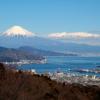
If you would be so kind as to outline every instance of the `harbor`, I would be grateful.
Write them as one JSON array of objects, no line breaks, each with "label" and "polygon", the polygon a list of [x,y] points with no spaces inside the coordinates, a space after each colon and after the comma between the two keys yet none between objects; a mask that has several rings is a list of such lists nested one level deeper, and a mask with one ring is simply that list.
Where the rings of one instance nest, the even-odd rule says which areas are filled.
[{"label": "harbor", "polygon": [[[100,83],[100,67],[97,66],[100,66],[100,57],[72,57],[74,58],[70,57],[46,57],[48,58],[40,61],[31,61],[25,60],[18,62],[17,63],[18,66],[17,67],[16,66],[17,70],[21,70],[25,72],[28,71],[28,73],[33,73],[33,70],[35,70],[35,74],[36,73],[40,75],[45,75],[49,77],[50,77],[51,80],[55,80],[55,81],[67,84],[69,83],[71,84],[76,83],[86,85],[98,85],[99,87]],[[12,62],[14,63],[10,63],[12,64],[16,64],[16,62]]]}]

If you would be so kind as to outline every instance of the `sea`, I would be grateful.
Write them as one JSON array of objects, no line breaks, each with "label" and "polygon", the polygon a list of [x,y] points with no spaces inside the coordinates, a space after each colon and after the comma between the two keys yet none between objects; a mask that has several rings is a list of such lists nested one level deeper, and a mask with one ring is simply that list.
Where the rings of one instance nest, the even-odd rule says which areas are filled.
[{"label": "sea", "polygon": [[86,69],[90,70],[95,69],[100,69],[100,67],[96,67],[99,66],[100,66],[100,57],[87,57],[71,56],[65,56],[67,57],[63,56],[48,56],[50,57],[46,57],[47,61],[46,63],[42,64],[29,64],[18,66],[18,69],[23,70],[29,70],[33,69],[37,71],[36,72],[41,74],[51,72],[49,73],[54,73],[58,71],[60,71],[66,73],[73,73],[83,75],[85,74],[94,75],[100,76],[100,73],[95,73],[79,72],[75,71],[77,70]]}]

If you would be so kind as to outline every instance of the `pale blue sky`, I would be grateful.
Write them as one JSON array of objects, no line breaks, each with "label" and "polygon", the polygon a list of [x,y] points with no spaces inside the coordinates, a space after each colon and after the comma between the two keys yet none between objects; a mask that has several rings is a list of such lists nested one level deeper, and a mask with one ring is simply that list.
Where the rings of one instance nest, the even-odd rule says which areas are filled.
[{"label": "pale blue sky", "polygon": [[28,29],[33,32],[36,32],[42,35],[54,32],[74,32],[79,31],[83,32],[94,31],[100,31],[100,0],[0,0],[0,31],[4,31],[5,30],[11,26],[16,25],[20,25]]}]

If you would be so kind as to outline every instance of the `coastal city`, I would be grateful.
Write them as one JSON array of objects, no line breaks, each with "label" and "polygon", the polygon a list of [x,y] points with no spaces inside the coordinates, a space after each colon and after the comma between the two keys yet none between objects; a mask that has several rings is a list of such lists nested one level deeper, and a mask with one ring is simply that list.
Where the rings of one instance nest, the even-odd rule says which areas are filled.
[{"label": "coastal city", "polygon": [[7,62],[1,62],[3,63],[7,65],[8,65],[21,66],[21,65],[28,64],[35,64],[33,63],[38,64],[42,64],[46,63],[46,59],[45,58],[43,59],[39,60],[41,59],[37,60],[23,60],[10,62],[5,61]]},{"label": "coastal city", "polygon": [[[33,74],[31,75],[36,74],[41,76],[45,76],[49,78],[50,78],[50,79],[60,83],[64,83],[65,85],[70,84],[76,84],[74,83],[78,84],[82,84],[84,86],[91,85],[100,86],[100,77],[94,74],[94,75],[85,74],[81,74],[73,72],[65,72],[57,71],[53,73],[49,72],[41,73],[36,73],[38,72],[34,69],[32,69],[25,71],[24,69],[23,71],[24,73]],[[16,71],[18,71],[17,69]]]},{"label": "coastal city", "polygon": [[56,72],[54,73],[49,73],[48,76],[53,80],[57,80],[55,81],[67,84],[70,83],[71,84],[76,83],[84,85],[96,85],[100,86],[100,77],[98,77],[95,75],[81,75],[73,73],[66,73],[60,72]]},{"label": "coastal city", "polygon": [[[70,83],[71,84],[75,83],[85,85],[95,85],[100,86],[100,68],[99,68],[100,66],[95,67],[97,68],[89,69],[67,69],[67,71],[63,72],[63,70],[62,72],[60,68],[58,69],[54,72],[50,72],[38,73],[36,69],[30,68],[32,69],[27,69],[26,71],[24,70],[20,70],[22,71],[29,74],[36,74],[43,75],[48,77],[52,80],[54,80],[61,83],[68,84]],[[19,71],[18,68],[19,68],[23,65],[27,65],[28,63],[28,65],[33,64],[47,64],[48,62],[46,58],[45,59],[39,60],[21,60],[18,62],[2,62],[6,65],[11,65],[9,66],[13,65],[11,66],[17,66],[17,69],[14,69],[15,73],[17,70],[17,72]]]}]

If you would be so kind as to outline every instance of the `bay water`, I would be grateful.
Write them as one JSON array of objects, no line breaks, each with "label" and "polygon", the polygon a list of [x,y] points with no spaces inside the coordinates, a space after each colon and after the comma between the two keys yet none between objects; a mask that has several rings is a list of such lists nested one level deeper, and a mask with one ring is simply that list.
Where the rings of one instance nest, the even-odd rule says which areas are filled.
[{"label": "bay water", "polygon": [[[91,69],[89,70],[94,69],[97,67],[95,66],[100,66],[100,57],[85,57],[71,56],[65,56],[67,57],[63,56],[65,57],[57,56],[48,56],[50,57],[46,57],[47,61],[46,63],[42,64],[29,64],[18,66],[18,69],[24,70],[28,70],[35,69],[37,73],[42,73],[49,72],[53,73],[57,71],[58,70],[59,70],[66,73],[67,72],[71,70],[80,69]],[[96,73],[96,75],[100,76],[99,73]],[[88,74],[92,74],[94,73],[90,73]],[[84,72],[83,74],[85,74]]]}]

